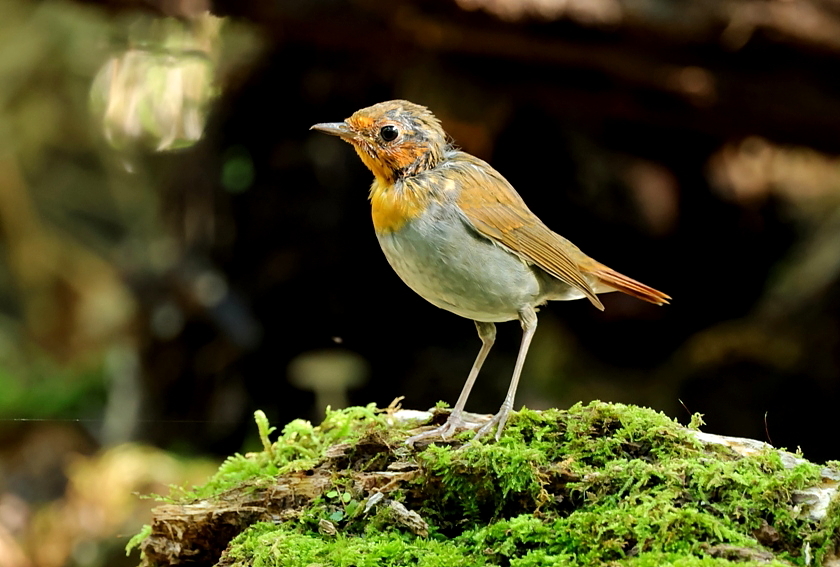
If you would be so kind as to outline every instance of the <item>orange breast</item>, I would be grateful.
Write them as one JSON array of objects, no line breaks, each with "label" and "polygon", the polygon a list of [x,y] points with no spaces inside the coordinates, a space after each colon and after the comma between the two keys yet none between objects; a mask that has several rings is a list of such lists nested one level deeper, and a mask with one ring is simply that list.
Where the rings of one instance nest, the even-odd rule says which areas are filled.
[{"label": "orange breast", "polygon": [[424,211],[428,201],[427,197],[405,185],[399,188],[380,182],[377,178],[371,187],[370,198],[372,209],[372,217],[375,230],[380,233],[385,233],[398,231],[410,220],[419,216]]}]

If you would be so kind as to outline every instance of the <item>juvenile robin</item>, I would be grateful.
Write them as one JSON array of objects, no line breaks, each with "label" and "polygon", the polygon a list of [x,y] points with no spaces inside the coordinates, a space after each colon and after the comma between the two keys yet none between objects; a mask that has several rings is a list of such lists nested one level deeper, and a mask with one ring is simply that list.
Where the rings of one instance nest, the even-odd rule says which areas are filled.
[{"label": "juvenile robin", "polygon": [[658,305],[668,304],[669,296],[617,272],[586,255],[571,242],[549,229],[527,206],[507,180],[486,162],[451,146],[440,123],[427,108],[404,100],[393,100],[362,109],[343,122],[315,124],[312,129],[335,135],[350,143],[375,177],[369,193],[374,229],[387,260],[404,282],[432,304],[475,321],[482,345],[460,395],[445,424],[407,439],[409,444],[425,438],[446,438],[465,426],[463,410],[477,376],[493,344],[496,322],[519,320],[524,332],[509,388],[499,412],[475,433],[478,439],[494,429],[498,440],[510,413],[527,352],[537,325],[537,307],[551,300],[588,299],[597,309],[605,309],[596,294],[618,291]]}]

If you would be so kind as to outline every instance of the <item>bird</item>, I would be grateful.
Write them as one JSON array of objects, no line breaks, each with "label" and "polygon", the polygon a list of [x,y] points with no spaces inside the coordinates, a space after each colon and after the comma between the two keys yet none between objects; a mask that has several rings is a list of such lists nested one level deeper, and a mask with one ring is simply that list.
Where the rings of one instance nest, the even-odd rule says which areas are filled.
[{"label": "bird", "polygon": [[657,305],[669,304],[670,296],[626,276],[589,257],[568,240],[551,230],[531,211],[511,184],[487,162],[457,148],[446,134],[440,122],[427,107],[404,100],[390,100],[358,110],[343,122],[317,123],[310,128],[348,141],[374,177],[369,193],[374,231],[387,261],[406,285],[433,305],[474,321],[482,344],[460,394],[444,425],[407,438],[409,446],[425,439],[445,439],[468,427],[464,414],[466,402],[496,337],[495,323],[518,320],[523,332],[511,380],[500,410],[476,431],[473,440],[483,437],[494,430],[498,442],[513,407],[520,376],[537,323],[537,309],[548,301],[586,299],[599,310],[605,309],[597,294],[618,291]]}]

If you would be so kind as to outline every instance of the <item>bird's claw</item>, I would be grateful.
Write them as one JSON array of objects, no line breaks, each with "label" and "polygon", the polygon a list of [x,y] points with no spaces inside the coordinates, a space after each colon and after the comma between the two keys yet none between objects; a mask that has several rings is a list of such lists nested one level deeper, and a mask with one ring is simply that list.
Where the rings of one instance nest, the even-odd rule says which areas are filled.
[{"label": "bird's claw", "polygon": [[461,415],[451,414],[444,424],[432,430],[426,431],[408,438],[405,442],[407,445],[412,446],[419,441],[434,438],[445,441],[459,431],[468,429],[475,430],[475,436],[464,446],[468,446],[476,441],[484,437],[494,429],[496,429],[495,440],[498,441],[510,414],[510,410],[502,408],[498,413],[492,416],[489,421],[480,426],[478,424],[464,420]]},{"label": "bird's claw", "polygon": [[419,441],[434,438],[445,440],[457,433],[459,429],[465,429],[469,427],[462,417],[454,414],[451,414],[444,424],[434,429],[420,433],[406,439],[405,444],[412,446]]},{"label": "bird's claw", "polygon": [[494,427],[496,428],[495,441],[499,441],[501,437],[501,434],[508,419],[509,418],[510,410],[504,407],[496,414],[476,432],[474,436],[467,445],[469,445],[482,438],[492,431]]}]

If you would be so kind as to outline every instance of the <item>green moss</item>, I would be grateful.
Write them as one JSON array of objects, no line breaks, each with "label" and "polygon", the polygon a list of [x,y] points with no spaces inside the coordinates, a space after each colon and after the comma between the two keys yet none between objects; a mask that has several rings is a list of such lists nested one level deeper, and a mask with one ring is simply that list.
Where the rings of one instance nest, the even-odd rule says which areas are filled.
[{"label": "green moss", "polygon": [[386,428],[387,423],[382,414],[373,404],[363,407],[355,407],[333,412],[328,408],[324,421],[317,427],[307,421],[298,419],[287,424],[274,444],[267,445],[268,435],[275,430],[269,427],[262,411],[255,412],[255,417],[265,449],[260,453],[236,454],[224,460],[216,474],[205,485],[186,492],[178,498],[185,501],[211,498],[225,491],[239,487],[245,483],[254,488],[273,482],[278,475],[310,468],[320,460],[327,448],[339,442],[350,443],[373,430]]},{"label": "green moss", "polygon": [[145,539],[151,535],[151,527],[148,523],[142,527],[141,531],[136,534],[130,538],[125,547],[127,557],[135,548],[139,548],[141,544]]},{"label": "green moss", "polygon": [[[515,412],[500,441],[462,445],[457,441],[411,450],[401,442],[409,434],[371,406],[331,413],[318,428],[297,420],[286,426],[279,439],[261,453],[230,458],[211,481],[194,494],[218,495],[227,488],[281,479],[292,471],[329,475],[326,489],[283,522],[251,524],[230,543],[222,560],[225,564],[281,567],[395,565],[443,566],[496,565],[515,567],[560,565],[645,567],[650,566],[796,565],[819,564],[836,553],[840,543],[840,503],[835,499],[824,521],[811,520],[791,503],[794,492],[820,483],[821,467],[805,462],[788,469],[777,451],[769,449],[744,458],[723,447],[702,444],[687,430],[660,413],[642,408],[596,402],[561,410]],[[395,516],[390,501],[399,502],[425,521],[423,529]],[[380,492],[385,496],[377,506],[368,506],[370,497]]]},{"label": "green moss", "polygon": [[735,561],[721,558],[689,556],[674,554],[665,554],[649,553],[621,563],[627,567],[731,567],[735,565],[739,567],[789,567],[788,563],[775,560]]},{"label": "green moss", "polygon": [[406,565],[421,567],[464,567],[485,565],[484,560],[476,563],[475,559],[464,555],[462,549],[456,542],[412,537],[395,531],[387,531],[374,538],[347,537],[341,534],[330,536],[301,532],[289,526],[261,523],[255,525],[231,542],[229,557],[233,566],[274,567],[280,566],[367,567],[402,567]]},{"label": "green moss", "polygon": [[[817,565],[821,565],[829,556],[840,554],[840,491],[834,495],[825,517],[815,532],[809,539],[810,551],[813,555]],[[840,463],[834,462],[834,465],[840,465]],[[835,470],[840,469],[839,466]]]}]

